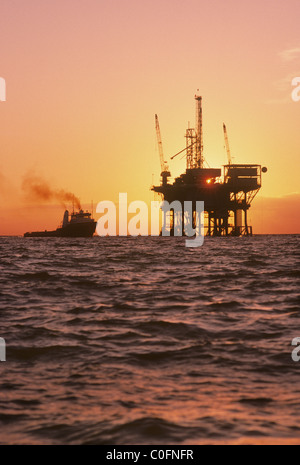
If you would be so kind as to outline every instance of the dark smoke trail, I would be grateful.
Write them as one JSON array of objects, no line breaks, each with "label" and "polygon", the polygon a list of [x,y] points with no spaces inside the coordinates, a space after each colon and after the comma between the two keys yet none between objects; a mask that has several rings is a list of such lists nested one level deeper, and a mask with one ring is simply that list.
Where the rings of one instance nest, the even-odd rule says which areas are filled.
[{"label": "dark smoke trail", "polygon": [[81,209],[80,201],[73,193],[66,191],[62,189],[56,190],[51,188],[47,182],[40,177],[33,174],[28,174],[24,176],[22,184],[22,188],[26,195],[30,200],[49,201],[57,200],[66,208],[65,202],[73,202],[77,209]]}]

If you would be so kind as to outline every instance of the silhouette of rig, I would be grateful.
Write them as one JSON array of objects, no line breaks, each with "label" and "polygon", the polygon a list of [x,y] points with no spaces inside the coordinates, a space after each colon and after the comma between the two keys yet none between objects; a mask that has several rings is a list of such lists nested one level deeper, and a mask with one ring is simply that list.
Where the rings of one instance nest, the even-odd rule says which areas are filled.
[{"label": "silhouette of rig", "polygon": [[[174,180],[172,184],[167,181],[171,175],[167,162],[164,159],[158,118],[155,114],[156,129],[161,167],[161,184],[157,186],[152,186],[151,190],[160,194],[170,204],[175,201],[179,201],[181,205],[181,213],[171,206],[170,211],[170,235],[174,235],[174,231],[179,224],[191,223],[190,226],[195,227],[196,217],[196,201],[204,201],[204,231],[206,236],[232,236],[252,235],[252,226],[248,225],[247,213],[255,196],[261,188],[262,174],[268,169],[257,164],[232,164],[226,128],[223,123],[225,143],[228,160],[228,164],[223,166],[223,170],[219,168],[205,168],[203,153],[202,116],[202,97],[195,95],[196,105],[196,127],[186,129],[186,147],[174,155],[171,159],[184,152],[186,153],[186,171]],[[184,201],[192,201],[192,217],[186,216],[184,210]]]}]

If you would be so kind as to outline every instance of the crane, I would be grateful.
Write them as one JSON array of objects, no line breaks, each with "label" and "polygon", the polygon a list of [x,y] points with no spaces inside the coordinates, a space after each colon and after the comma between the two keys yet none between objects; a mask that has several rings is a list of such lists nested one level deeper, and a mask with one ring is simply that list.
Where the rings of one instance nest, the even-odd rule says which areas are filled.
[{"label": "crane", "polygon": [[229,166],[232,162],[230,150],[229,145],[227,133],[226,127],[224,123],[223,124],[223,129],[224,133],[225,145],[227,153],[228,162]]},{"label": "crane", "polygon": [[157,138],[159,154],[161,167],[161,171],[162,183],[165,184],[167,183],[167,178],[172,174],[170,174],[168,165],[166,161],[164,161],[163,151],[161,137],[159,123],[157,114],[155,114],[155,122]]}]

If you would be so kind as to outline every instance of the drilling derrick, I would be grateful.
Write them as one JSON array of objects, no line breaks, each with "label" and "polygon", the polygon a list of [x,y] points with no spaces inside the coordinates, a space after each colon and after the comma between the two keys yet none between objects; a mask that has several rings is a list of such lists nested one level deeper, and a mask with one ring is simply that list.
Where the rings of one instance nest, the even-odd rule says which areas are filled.
[{"label": "drilling derrick", "polygon": [[[193,228],[196,215],[196,201],[204,201],[205,219],[205,233],[210,236],[233,235],[252,235],[252,227],[248,225],[247,213],[255,196],[261,187],[261,173],[268,171],[260,165],[248,164],[232,164],[225,124],[223,128],[228,160],[228,164],[223,167],[223,177],[221,168],[204,168],[202,117],[202,97],[196,95],[196,117],[195,128],[187,128],[186,133],[186,147],[171,157],[171,160],[184,151],[187,159],[186,166],[186,171],[174,180],[173,184],[169,184],[166,179],[170,175],[168,167],[163,160],[162,147],[160,154],[162,173],[161,172],[162,182],[160,186],[153,186],[152,190],[162,195],[164,199],[170,204],[174,201],[179,201],[181,205],[182,217],[182,224],[192,223]],[[192,201],[192,218],[187,218],[184,211],[184,201]],[[174,234],[174,227],[177,220],[171,208],[170,217],[170,235]],[[158,121],[156,116],[158,140],[160,140]]]},{"label": "drilling derrick", "polygon": [[195,129],[193,128],[190,128],[186,129],[186,136],[185,134],[186,140],[186,149],[187,165],[187,169],[192,169],[196,167],[196,155],[195,157],[196,152],[195,148],[196,140],[196,136]]},{"label": "drilling derrick", "polygon": [[202,97],[195,95],[196,105],[196,164],[195,168],[198,168],[203,169],[204,162],[203,155],[203,140],[202,119]]},{"label": "drilling derrick", "polygon": [[203,168],[204,163],[203,154],[203,143],[202,120],[202,97],[195,95],[196,105],[196,127],[186,129],[186,147],[187,165],[187,169]]}]

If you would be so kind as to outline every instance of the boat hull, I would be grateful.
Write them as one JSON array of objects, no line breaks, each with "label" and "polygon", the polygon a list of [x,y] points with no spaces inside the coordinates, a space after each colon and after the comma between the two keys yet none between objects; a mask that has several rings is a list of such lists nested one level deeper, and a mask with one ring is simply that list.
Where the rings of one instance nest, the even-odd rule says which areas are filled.
[{"label": "boat hull", "polygon": [[95,232],[96,227],[96,223],[94,220],[93,222],[73,224],[67,224],[66,226],[58,228],[52,231],[46,231],[26,232],[23,237],[92,237]]}]

